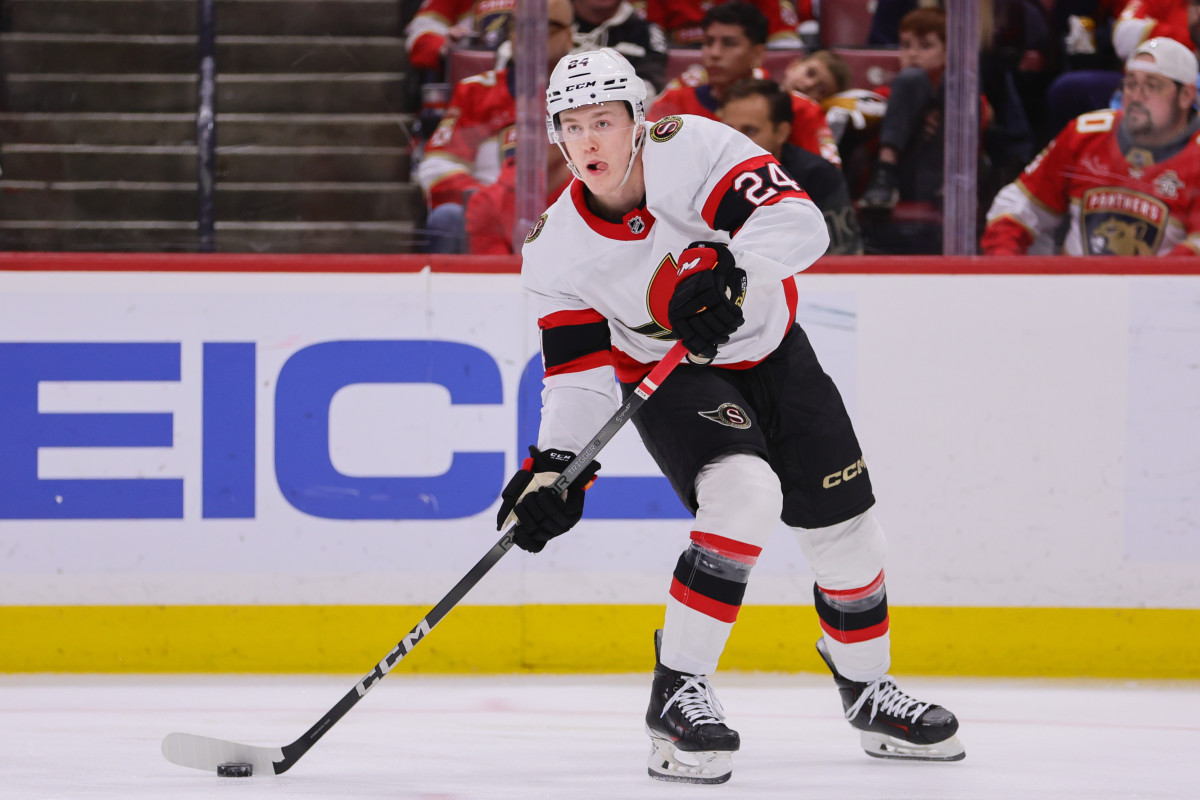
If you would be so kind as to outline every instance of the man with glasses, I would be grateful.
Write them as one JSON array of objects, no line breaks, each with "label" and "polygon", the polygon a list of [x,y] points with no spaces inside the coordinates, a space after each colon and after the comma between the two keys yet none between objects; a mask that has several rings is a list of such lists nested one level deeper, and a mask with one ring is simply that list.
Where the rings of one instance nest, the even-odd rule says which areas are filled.
[{"label": "man with glasses", "polygon": [[[1196,111],[1198,64],[1193,50],[1173,39],[1159,36],[1140,45],[1126,63],[1121,111],[1103,110],[1082,114],[1064,129],[1013,183],[1000,190],[989,212],[981,249],[988,255],[1062,252],[1071,255],[1200,255],[1200,123]],[[1064,216],[1070,217],[1065,237],[1056,243],[1053,236]]]}]

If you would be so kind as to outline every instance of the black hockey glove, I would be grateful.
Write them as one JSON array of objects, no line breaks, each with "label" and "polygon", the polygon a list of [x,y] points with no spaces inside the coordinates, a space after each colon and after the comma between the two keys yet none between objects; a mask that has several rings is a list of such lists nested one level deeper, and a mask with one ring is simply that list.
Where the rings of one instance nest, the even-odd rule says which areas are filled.
[{"label": "black hockey glove", "polygon": [[582,518],[585,490],[592,484],[600,467],[598,462],[592,461],[569,487],[565,493],[556,492],[549,488],[576,454],[559,450],[541,451],[530,445],[530,456],[502,491],[502,502],[497,518],[497,531],[509,524],[518,523],[512,540],[520,548],[532,553],[540,552],[549,540],[566,532]]},{"label": "black hockey glove", "polygon": [[747,279],[745,271],[737,267],[733,255],[724,244],[713,242],[693,242],[680,254],[679,267],[685,276],[676,287],[669,302],[668,315],[672,330],[691,354],[706,363],[716,356],[718,347],[728,341],[730,337],[745,321],[741,306],[746,293]]}]

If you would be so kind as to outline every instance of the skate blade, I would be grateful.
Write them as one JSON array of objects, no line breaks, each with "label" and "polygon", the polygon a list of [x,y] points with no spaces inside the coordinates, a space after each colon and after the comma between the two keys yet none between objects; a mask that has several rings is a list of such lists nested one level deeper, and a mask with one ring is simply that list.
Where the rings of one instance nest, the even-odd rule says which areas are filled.
[{"label": "skate blade", "polygon": [[917,745],[887,735],[863,731],[860,735],[861,744],[867,755],[878,758],[904,760],[945,761],[959,761],[965,759],[965,749],[956,736],[935,744],[927,745]]},{"label": "skate blade", "polygon": [[663,781],[702,784],[720,784],[728,781],[732,773],[732,760],[730,751],[705,751],[689,752],[680,750],[672,743],[663,739],[651,738],[651,751],[648,762],[648,773],[651,778]]}]

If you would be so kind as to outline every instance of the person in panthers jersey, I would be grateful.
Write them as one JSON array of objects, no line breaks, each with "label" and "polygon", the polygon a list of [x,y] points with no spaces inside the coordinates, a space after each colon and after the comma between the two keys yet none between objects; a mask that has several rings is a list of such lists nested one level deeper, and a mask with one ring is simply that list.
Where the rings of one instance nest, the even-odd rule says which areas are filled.
[{"label": "person in panthers jersey", "polygon": [[[1200,255],[1200,122],[1195,109],[1198,62],[1190,49],[1171,38],[1157,37],[1139,45],[1126,64],[1121,111],[1106,110],[1084,113],[1062,131],[1015,181],[1002,189],[991,205],[981,247],[989,255],[1044,254],[1059,250],[1068,255]],[[1054,237],[1064,216],[1069,220],[1061,245]]]},{"label": "person in panthers jersey", "polygon": [[843,400],[796,320],[797,275],[824,253],[830,240],[821,211],[775,158],[741,133],[715,120],[684,114],[645,121],[645,86],[620,53],[603,49],[566,56],[547,82],[548,131],[576,179],[534,224],[523,246],[522,281],[537,310],[545,377],[538,442],[503,491],[497,526],[514,525],[514,544],[535,553],[580,521],[587,487],[600,467],[594,461],[564,493],[549,487],[567,464],[678,339],[690,353],[632,419],[645,446],[695,519],[670,581],[645,724],[651,742],[650,777],[670,781],[720,783],[729,779],[740,735],[727,724],[710,682],[741,606],[748,580],[769,536],[781,519],[797,536],[815,573],[814,597],[823,635],[816,646],[834,675],[845,713],[869,755],[951,761],[964,757],[953,713],[903,693],[889,674],[890,638],[883,565],[886,539],[875,515],[870,475]]}]

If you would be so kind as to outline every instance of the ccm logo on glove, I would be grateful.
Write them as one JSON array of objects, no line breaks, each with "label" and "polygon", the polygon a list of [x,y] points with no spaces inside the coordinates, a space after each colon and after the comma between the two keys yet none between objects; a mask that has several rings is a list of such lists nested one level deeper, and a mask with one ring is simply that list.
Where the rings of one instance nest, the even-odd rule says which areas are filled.
[{"label": "ccm logo on glove", "polygon": [[497,516],[497,531],[513,523],[517,525],[513,538],[514,544],[529,552],[540,552],[549,540],[564,533],[576,524],[582,517],[585,490],[591,486],[600,467],[599,462],[592,461],[564,492],[556,492],[551,487],[564,469],[575,457],[575,453],[551,449],[543,452],[530,445],[530,455],[502,492],[502,503]]}]

